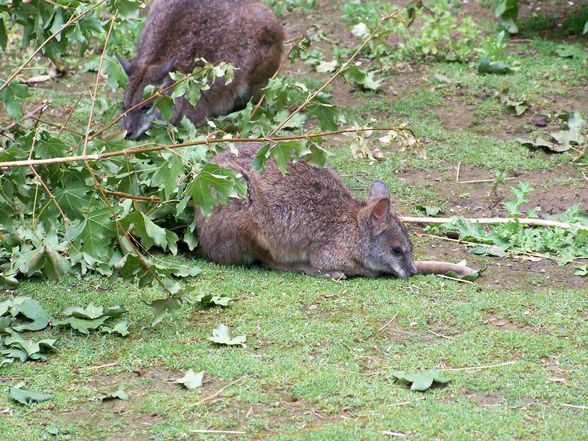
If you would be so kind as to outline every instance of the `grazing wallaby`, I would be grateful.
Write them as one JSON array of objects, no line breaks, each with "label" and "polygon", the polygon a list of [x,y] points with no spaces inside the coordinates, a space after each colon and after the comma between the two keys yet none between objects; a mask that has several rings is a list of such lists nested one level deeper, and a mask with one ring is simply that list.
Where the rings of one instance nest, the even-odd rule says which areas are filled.
[{"label": "grazing wallaby", "polygon": [[234,169],[242,174],[248,186],[248,197],[243,199],[233,199],[226,205],[217,207],[207,220],[197,212],[197,228],[200,250],[208,260],[223,264],[249,264],[258,262],[269,268],[286,271],[299,271],[309,274],[341,278],[349,276],[366,276],[393,275],[404,279],[416,274],[444,273],[454,271],[460,274],[474,273],[468,267],[439,262],[413,262],[412,246],[406,229],[398,219],[391,205],[391,194],[383,182],[376,180],[370,188],[367,202],[358,200],[346,187],[332,169],[315,167],[303,162],[290,162],[287,175],[282,175],[273,162],[268,162],[264,172],[252,171],[252,159],[260,145],[239,146],[239,156],[224,151],[213,159],[220,166]]},{"label": "grazing wallaby", "polygon": [[[171,123],[178,124],[184,115],[197,125],[203,124],[207,118],[229,113],[245,106],[250,99],[260,97],[260,90],[277,70],[281,60],[284,35],[282,27],[276,16],[267,6],[256,0],[153,0],[138,45],[137,54],[131,62],[118,57],[129,79],[123,105],[125,111],[144,100],[144,90],[147,85],[154,85],[161,88],[171,84],[170,71],[192,72],[197,64],[196,59],[202,58],[211,63],[225,61],[236,67],[234,80],[228,85],[221,78],[204,93],[195,107],[183,98],[177,100]],[[129,112],[122,121],[123,129],[127,131],[127,138],[137,139],[149,128],[153,119],[160,116],[157,111],[150,112],[151,103]]]}]

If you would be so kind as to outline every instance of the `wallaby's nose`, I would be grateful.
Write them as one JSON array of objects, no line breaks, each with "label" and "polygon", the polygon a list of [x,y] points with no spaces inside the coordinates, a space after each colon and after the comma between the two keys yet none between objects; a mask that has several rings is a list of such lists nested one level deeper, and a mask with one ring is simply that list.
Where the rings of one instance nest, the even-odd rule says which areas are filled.
[{"label": "wallaby's nose", "polygon": [[417,274],[417,269],[413,262],[411,262],[410,265],[408,272],[408,277],[411,277]]}]

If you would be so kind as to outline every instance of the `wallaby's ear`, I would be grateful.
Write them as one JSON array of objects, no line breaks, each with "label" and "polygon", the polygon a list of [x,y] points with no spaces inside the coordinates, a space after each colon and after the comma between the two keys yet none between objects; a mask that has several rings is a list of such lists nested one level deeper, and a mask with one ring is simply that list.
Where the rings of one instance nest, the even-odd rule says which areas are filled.
[{"label": "wallaby's ear", "polygon": [[118,60],[127,76],[130,76],[132,72],[133,68],[132,63],[126,59],[122,57],[117,54],[115,54],[116,59]]},{"label": "wallaby's ear", "polygon": [[375,231],[380,230],[387,220],[390,215],[390,198],[383,198],[373,204],[375,205],[370,206],[371,210],[370,217],[370,224]]},{"label": "wallaby's ear", "polygon": [[386,198],[390,199],[390,193],[385,183],[381,182],[383,181],[376,180],[372,185],[369,191],[368,198],[369,202],[375,201]]},{"label": "wallaby's ear", "polygon": [[388,199],[388,203],[389,211],[392,215],[396,215],[394,208],[391,206],[390,201],[391,197],[390,192],[388,188],[384,182],[376,180],[372,185],[369,191],[368,198],[368,203],[378,201],[382,199]]}]

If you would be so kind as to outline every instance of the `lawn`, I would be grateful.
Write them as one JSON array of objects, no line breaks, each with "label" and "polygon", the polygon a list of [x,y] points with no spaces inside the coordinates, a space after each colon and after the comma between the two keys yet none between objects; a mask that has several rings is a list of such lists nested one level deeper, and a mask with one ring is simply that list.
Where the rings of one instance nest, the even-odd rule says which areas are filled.
[{"label": "lawn", "polygon": [[[56,338],[58,351],[48,356],[48,362],[17,362],[0,367],[0,439],[5,440],[77,439],[86,440],[270,439],[275,440],[474,440],[588,440],[588,277],[575,274],[587,259],[560,265],[550,258],[522,254],[499,257],[472,255],[465,244],[429,233],[422,225],[409,225],[417,259],[467,261],[471,267],[486,269],[474,284],[433,276],[417,276],[405,281],[391,278],[336,281],[257,268],[225,267],[209,263],[182,249],[176,256],[153,251],[156,261],[198,266],[202,274],[182,281],[192,301],[203,293],[233,298],[229,306],[204,308],[188,303],[152,328],[152,309],[144,302],[161,297],[160,290],[95,275],[67,276],[60,282],[30,279],[9,290],[0,291],[0,301],[18,295],[35,298],[52,317],[63,318],[62,311],[70,305],[120,305],[127,310],[128,336],[46,329],[27,338]],[[587,36],[566,34],[572,12],[586,16],[588,10],[550,1],[546,11],[533,14],[526,2],[521,12],[521,35],[508,40],[503,56],[516,70],[508,75],[480,75],[475,61],[462,62],[426,57],[408,61],[396,59],[375,70],[382,83],[377,91],[361,90],[339,79],[329,92],[347,120],[382,127],[406,123],[423,143],[426,155],[382,147],[382,160],[351,156],[349,137],[340,136],[328,139],[329,163],[356,194],[364,195],[374,179],[384,180],[393,192],[398,213],[415,216],[417,205],[439,207],[448,215],[472,217],[501,216],[514,188],[524,181],[534,187],[525,208],[541,207],[543,213],[558,214],[577,204],[584,213],[588,209],[587,160],[574,150],[556,155],[530,149],[516,141],[561,128],[556,113],[578,111],[588,115],[588,58],[563,58],[556,53],[562,43],[587,48]],[[320,14],[308,2],[294,1],[280,13],[289,38],[315,24],[325,32],[317,45],[329,60],[335,46],[354,47],[352,6],[359,2],[319,1]],[[83,98],[69,125],[84,131],[90,105],[88,92],[96,75],[73,69],[67,76],[34,86],[24,106],[29,110],[44,99],[52,100],[44,119],[61,123],[79,95]],[[456,17],[469,17],[485,36],[497,33],[492,1],[471,1],[451,10]],[[420,393],[394,382],[393,372],[417,373],[437,369],[451,381]],[[284,74],[314,89],[330,76],[301,61],[285,67]],[[9,390],[24,381],[28,390],[54,394],[52,400],[24,407],[9,398]],[[112,92],[102,84],[99,122],[107,122],[118,114],[123,91]],[[232,335],[247,335],[245,346],[219,346],[207,340],[219,323],[229,326]],[[191,391],[174,382],[190,369],[205,372],[203,386]],[[504,89],[529,107],[520,117],[499,100]],[[129,400],[99,400],[121,387],[128,394]],[[22,60],[15,54],[0,70],[2,79]],[[374,15],[388,2],[371,1]],[[511,179],[496,185],[497,170]],[[553,29],[553,21],[564,20],[564,27]],[[41,70],[48,62],[39,59],[35,66]],[[362,56],[364,68],[375,63]]]}]

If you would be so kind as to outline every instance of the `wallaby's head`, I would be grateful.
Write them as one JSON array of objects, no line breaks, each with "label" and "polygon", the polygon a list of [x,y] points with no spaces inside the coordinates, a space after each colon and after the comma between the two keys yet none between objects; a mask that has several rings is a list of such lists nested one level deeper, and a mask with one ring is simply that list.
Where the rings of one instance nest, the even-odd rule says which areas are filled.
[{"label": "wallaby's head", "polygon": [[360,222],[366,231],[364,255],[362,264],[369,269],[379,273],[392,274],[400,278],[407,278],[417,273],[412,256],[412,246],[406,229],[399,221],[391,204],[389,191],[386,185],[380,181],[375,181],[370,189],[367,204],[359,211]]},{"label": "wallaby's head", "polygon": [[[172,83],[169,74],[174,64],[173,60],[159,64],[149,65],[139,62],[131,62],[122,58],[117,56],[118,59],[128,77],[128,84],[125,92],[123,104],[123,111],[127,111],[135,106],[144,100],[144,90],[149,85],[153,85],[161,89]],[[153,120],[161,116],[158,110],[153,108],[153,102],[151,102],[132,110],[122,119],[122,127],[127,133],[127,138],[132,139],[137,139],[143,135],[149,128]]]}]

